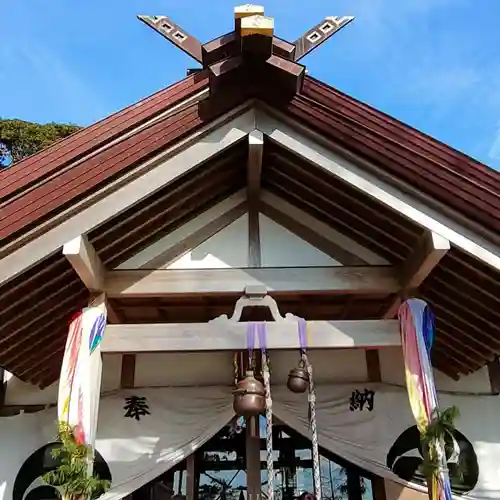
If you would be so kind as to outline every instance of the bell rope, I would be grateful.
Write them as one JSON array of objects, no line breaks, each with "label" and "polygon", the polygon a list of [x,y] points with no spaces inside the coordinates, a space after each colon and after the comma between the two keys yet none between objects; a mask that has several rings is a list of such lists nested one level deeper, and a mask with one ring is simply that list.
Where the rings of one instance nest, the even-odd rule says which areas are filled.
[{"label": "bell rope", "polygon": [[264,382],[265,392],[266,439],[267,465],[268,479],[267,490],[268,488],[267,500],[274,500],[274,470],[273,447],[273,437],[272,426],[273,422],[271,390],[270,381],[269,361],[267,352],[266,351],[266,327],[265,323],[259,323],[258,325],[259,341],[262,358],[262,369]]},{"label": "bell rope", "polygon": [[308,385],[309,390],[308,394],[309,410],[309,421],[311,432],[313,467],[313,479],[315,500],[321,500],[321,487],[320,464],[316,417],[316,397],[312,366],[308,359],[306,351],[307,326],[306,322],[303,318],[299,318],[298,323],[299,340],[301,351],[301,357],[305,365],[308,375],[309,382]]}]

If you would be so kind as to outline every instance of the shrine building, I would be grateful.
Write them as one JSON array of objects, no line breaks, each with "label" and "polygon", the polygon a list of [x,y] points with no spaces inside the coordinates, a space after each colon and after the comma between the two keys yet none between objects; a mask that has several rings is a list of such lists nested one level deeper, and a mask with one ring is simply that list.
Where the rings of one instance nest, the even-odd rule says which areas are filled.
[{"label": "shrine building", "polygon": [[[440,408],[457,408],[460,413],[446,439],[441,472],[449,477],[453,498],[500,499],[500,187],[500,173],[309,75],[304,57],[351,23],[352,17],[328,17],[292,43],[279,37],[271,14],[255,4],[234,8],[234,30],[204,44],[166,17],[140,16],[141,21],[198,62],[186,78],[0,171],[0,500],[58,499],[56,490],[41,477],[58,466],[50,452],[58,445],[56,422],[66,419],[94,449],[93,474],[110,482],[101,500],[293,500],[306,493],[328,500],[422,500],[429,499],[423,447],[409,383],[415,379],[425,390],[436,388]],[[430,353],[431,364],[419,379],[411,369],[417,359],[405,346],[424,331],[430,332],[420,353]],[[407,312],[417,304],[425,308],[432,325],[413,318],[414,329],[408,329]]]}]

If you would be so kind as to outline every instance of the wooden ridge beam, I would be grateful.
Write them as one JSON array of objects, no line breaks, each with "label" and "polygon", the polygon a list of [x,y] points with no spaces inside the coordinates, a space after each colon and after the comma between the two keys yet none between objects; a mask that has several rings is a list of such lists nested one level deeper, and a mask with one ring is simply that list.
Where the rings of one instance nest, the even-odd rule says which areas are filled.
[{"label": "wooden ridge beam", "polygon": [[149,296],[168,296],[190,294],[242,294],[248,286],[258,286],[270,292],[289,293],[299,293],[318,292],[355,295],[362,294],[387,294],[396,293],[400,288],[393,267],[324,267],[211,269],[183,270],[174,269],[150,270],[134,270],[108,271],[104,285],[108,298],[119,298]]},{"label": "wooden ridge beam", "polygon": [[80,235],[67,243],[63,247],[63,253],[81,280],[90,292],[101,292],[104,286],[105,268],[95,250],[88,240],[86,235]]},{"label": "wooden ridge beam", "polygon": [[449,241],[436,233],[425,230],[417,246],[404,263],[401,268],[398,274],[400,276],[401,290],[383,313],[382,317],[389,319],[395,317],[402,301],[413,294],[423,282],[431,273],[441,260],[451,248]]},{"label": "wooden ridge beam", "polygon": [[[132,324],[108,325],[100,350],[105,353],[183,352],[210,351],[236,351],[246,349],[247,323],[231,321],[224,318],[218,318],[207,323],[155,324]],[[401,346],[398,320],[364,320],[360,321],[308,321],[308,349],[329,349],[348,348],[371,349]],[[284,321],[266,322],[268,349],[296,349],[300,347],[296,329],[296,320],[288,317]]]}]

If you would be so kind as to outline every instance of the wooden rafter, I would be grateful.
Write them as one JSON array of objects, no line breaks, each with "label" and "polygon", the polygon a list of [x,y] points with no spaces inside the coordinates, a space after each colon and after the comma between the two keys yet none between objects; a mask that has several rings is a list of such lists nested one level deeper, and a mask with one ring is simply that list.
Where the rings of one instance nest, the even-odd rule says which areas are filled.
[{"label": "wooden rafter", "polygon": [[92,292],[99,292],[103,290],[105,273],[105,269],[100,259],[92,245],[89,242],[86,235],[80,235],[63,245],[63,253],[66,257],[85,286]]},{"label": "wooden rafter", "polygon": [[393,267],[324,267],[300,268],[264,268],[180,270],[176,269],[149,270],[109,271],[106,276],[105,289],[109,298],[119,298],[145,296],[163,296],[189,294],[222,294],[241,293],[249,286],[263,286],[267,291],[285,293],[306,293],[311,292],[338,293],[355,295],[360,294],[385,294],[396,293],[400,288]]},{"label": "wooden rafter", "polygon": [[500,252],[497,246],[484,238],[425,205],[417,199],[390,185],[372,172],[358,166],[324,146],[314,132],[298,124],[293,128],[274,116],[269,116],[261,112],[257,117],[257,128],[280,146],[296,154],[301,158],[368,195],[382,204],[399,213],[422,228],[440,235],[452,244],[477,259],[496,269],[500,269]]},{"label": "wooden rafter", "polygon": [[168,184],[247,136],[254,128],[254,112],[250,111],[240,114],[245,107],[234,108],[231,112],[216,120],[187,139],[176,144],[140,165],[141,175],[137,175],[134,179],[114,190],[91,205],[82,209],[73,215],[68,216],[65,221],[46,231],[41,235],[0,260],[0,283],[11,279],[23,271],[59,249],[79,232],[86,233],[115,216],[125,209],[151,195],[160,186]]},{"label": "wooden rafter", "polygon": [[[102,353],[180,352],[193,351],[237,351],[246,349],[246,336],[247,326],[245,322],[234,322],[218,318],[207,323],[159,324],[135,324],[109,325],[101,345]],[[312,349],[329,348],[355,348],[368,349],[401,346],[398,322],[394,320],[368,320],[364,321],[308,321],[308,347]],[[296,330],[296,319],[287,319],[282,322],[267,322],[267,349],[296,349],[300,347],[297,335],[290,334]]]}]

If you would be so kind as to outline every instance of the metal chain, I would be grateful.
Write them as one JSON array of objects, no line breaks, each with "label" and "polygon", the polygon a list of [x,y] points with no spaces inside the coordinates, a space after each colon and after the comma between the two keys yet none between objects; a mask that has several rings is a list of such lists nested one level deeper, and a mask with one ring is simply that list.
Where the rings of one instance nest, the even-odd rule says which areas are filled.
[{"label": "metal chain", "polygon": [[321,487],[320,464],[316,418],[316,396],[313,375],[313,369],[304,350],[302,353],[302,358],[307,370],[309,381],[309,391],[308,395],[309,407],[309,420],[311,432],[313,466],[314,491],[315,499],[317,500],[321,500]]},{"label": "metal chain", "polygon": [[262,369],[265,389],[266,407],[265,413],[266,419],[266,442],[267,462],[268,482],[267,486],[268,492],[267,496],[268,500],[273,500],[274,496],[274,465],[273,452],[272,409],[272,404],[270,380],[270,376],[268,356],[265,350],[262,350]]},{"label": "metal chain", "polygon": [[238,383],[239,377],[239,370],[238,357],[238,353],[236,352],[235,351],[233,359],[234,377],[234,381],[235,387]]}]

